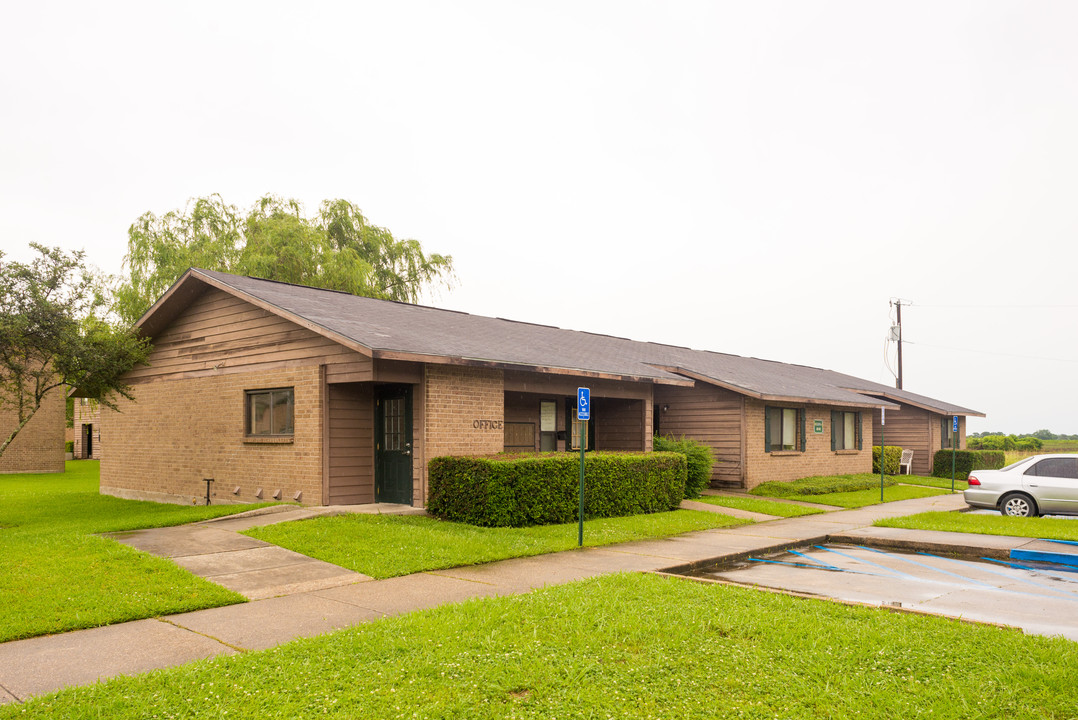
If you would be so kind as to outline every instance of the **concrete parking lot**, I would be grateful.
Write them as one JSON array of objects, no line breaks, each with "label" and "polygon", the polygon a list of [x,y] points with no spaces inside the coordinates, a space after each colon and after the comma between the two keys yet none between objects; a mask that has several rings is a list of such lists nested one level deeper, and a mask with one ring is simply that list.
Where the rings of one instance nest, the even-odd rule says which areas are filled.
[{"label": "concrete parking lot", "polygon": [[962,559],[935,553],[898,551],[846,544],[815,545],[767,556],[752,557],[734,567],[703,573],[703,576],[748,585],[779,589],[867,604],[897,607],[1018,627],[1031,634],[1060,635],[1078,641],[1078,568],[1057,564],[996,559]]}]

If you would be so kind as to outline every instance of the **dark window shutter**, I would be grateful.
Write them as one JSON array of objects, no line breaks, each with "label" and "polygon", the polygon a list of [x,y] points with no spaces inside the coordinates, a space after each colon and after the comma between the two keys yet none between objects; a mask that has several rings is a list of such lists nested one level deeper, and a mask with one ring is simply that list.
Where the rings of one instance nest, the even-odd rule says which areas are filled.
[{"label": "dark window shutter", "polygon": [[858,450],[862,450],[863,437],[862,430],[862,413],[857,411],[856,416],[857,448]]},{"label": "dark window shutter", "polygon": [[770,425],[771,408],[765,407],[764,412],[765,427],[764,430],[765,452],[770,452],[771,448]]},{"label": "dark window shutter", "polygon": [[836,438],[837,432],[837,411],[831,411],[831,451],[837,451],[837,445]]},{"label": "dark window shutter", "polygon": [[806,443],[806,412],[801,408],[798,412],[800,423],[800,451],[805,453]]}]

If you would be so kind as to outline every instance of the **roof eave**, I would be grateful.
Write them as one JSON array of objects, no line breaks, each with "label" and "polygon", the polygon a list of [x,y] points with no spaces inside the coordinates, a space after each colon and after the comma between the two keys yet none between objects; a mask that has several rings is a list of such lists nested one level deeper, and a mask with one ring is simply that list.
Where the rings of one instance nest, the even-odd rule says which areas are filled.
[{"label": "roof eave", "polygon": [[763,401],[849,407],[877,408],[882,407],[893,408],[898,406],[884,401],[876,402],[853,402],[841,399],[826,399],[761,393],[734,384],[721,381],[678,366],[668,366],[652,365],[655,367],[692,378],[697,381],[723,388],[742,395]]},{"label": "roof eave", "polygon": [[986,417],[985,413],[973,410],[956,408],[954,409],[943,409],[915,401],[884,391],[872,391],[860,389],[846,388],[850,391],[865,395],[871,395],[882,396],[900,405],[905,404],[937,414],[942,415],[951,415],[981,417]]},{"label": "roof eave", "polygon": [[381,349],[373,349],[372,356],[377,359],[410,361],[436,364],[481,367],[506,370],[520,370],[547,374],[594,378],[598,379],[690,387],[696,385],[692,380],[607,372],[580,368],[573,368],[502,361],[488,359],[416,353],[404,351]]}]

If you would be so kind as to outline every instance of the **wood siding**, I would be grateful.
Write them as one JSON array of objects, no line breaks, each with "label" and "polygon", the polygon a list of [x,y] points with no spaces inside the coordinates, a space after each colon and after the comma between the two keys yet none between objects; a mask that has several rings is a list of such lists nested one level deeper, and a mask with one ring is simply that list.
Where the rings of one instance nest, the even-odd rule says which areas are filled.
[{"label": "wood siding", "polygon": [[[533,434],[531,446],[532,450],[539,451],[540,403],[545,400],[549,401],[555,398],[523,393],[506,392],[504,403],[504,418],[506,423],[528,423],[532,425]],[[520,447],[512,448],[516,450],[523,449],[523,442]]]},{"label": "wood siding", "polygon": [[711,447],[717,460],[712,473],[712,484],[743,486],[742,419],[742,397],[729,390],[702,384],[692,388],[657,386],[654,393],[654,403],[659,409],[658,427],[662,435],[674,437],[687,436]]},{"label": "wood siding", "polygon": [[645,425],[644,404],[643,400],[632,400],[595,397],[592,403],[592,415],[595,426],[595,439],[596,451],[645,451],[644,429]]},{"label": "wood siding", "polygon": [[371,381],[371,359],[322,336],[222,291],[210,288],[204,293],[163,331],[153,339],[154,347],[147,366],[140,366],[127,373],[124,379],[133,384],[153,380],[249,371],[259,368],[275,368],[314,364],[326,364],[327,382]]},{"label": "wood siding", "polygon": [[933,435],[938,439],[941,416],[923,409],[906,405],[897,410],[889,408],[886,412],[886,425],[881,427],[879,410],[873,411],[873,437],[878,440],[882,429],[886,446],[897,446],[914,452],[911,470],[913,474],[926,476],[931,475],[934,452],[939,448],[939,439],[933,440]]},{"label": "wood siding", "polygon": [[371,384],[345,383],[327,385],[328,409],[327,443],[328,449],[328,491],[327,504],[332,505],[373,503],[375,499],[374,488],[374,457],[373,440],[374,436],[373,393]]}]

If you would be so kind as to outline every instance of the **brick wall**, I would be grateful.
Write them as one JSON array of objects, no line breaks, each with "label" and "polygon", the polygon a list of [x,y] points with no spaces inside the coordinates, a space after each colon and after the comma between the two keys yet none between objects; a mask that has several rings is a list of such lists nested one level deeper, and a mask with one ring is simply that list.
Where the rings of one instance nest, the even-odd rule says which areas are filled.
[{"label": "brick wall", "polygon": [[423,433],[422,452],[417,458],[415,504],[426,503],[426,461],[434,457],[497,453],[503,450],[505,397],[503,371],[493,369],[438,365],[426,365],[422,396],[423,410],[415,416],[423,416],[423,424],[416,423],[415,434]]},{"label": "brick wall", "polygon": [[[872,471],[872,414],[870,409],[862,409],[862,450],[831,451],[831,410],[857,410],[859,409],[811,405],[799,406],[764,402],[746,398],[745,409],[746,437],[745,460],[746,467],[745,480],[747,490],[767,481],[787,481],[811,476],[867,473]],[[796,407],[805,412],[805,451],[767,452],[764,445],[764,406]],[[823,434],[814,434],[814,420],[823,420]]]},{"label": "brick wall", "polygon": [[[0,457],[0,473],[39,473],[64,471],[65,411],[66,387],[59,387],[47,393],[40,408]],[[6,407],[0,407],[0,444],[4,441],[18,423],[16,410]]]},{"label": "brick wall", "polygon": [[[274,491],[281,488],[283,500],[292,500],[296,492],[302,492],[300,502],[309,505],[322,505],[322,451],[323,421],[320,367],[314,365],[276,370],[149,382],[133,386],[135,402],[122,400],[119,413],[105,409],[102,414],[102,433],[109,445],[101,464],[101,490],[103,494],[168,502],[205,503],[206,485],[202,478],[214,478],[212,503],[257,502],[256,489],[263,488],[263,499],[271,501]],[[295,432],[291,442],[256,442],[244,437],[245,390],[291,387],[295,390]]]},{"label": "brick wall", "polygon": [[90,454],[90,458],[99,460],[102,456],[101,431],[101,407],[99,403],[91,402],[84,398],[74,398],[73,440],[74,444],[74,458],[79,459],[86,459],[84,444],[85,439],[83,425],[91,425],[92,431]]}]

